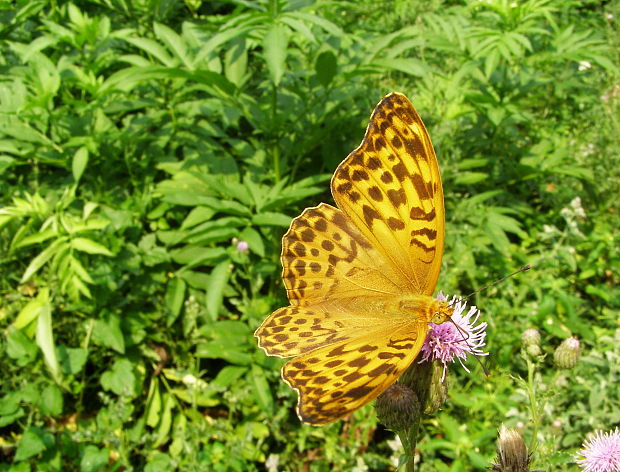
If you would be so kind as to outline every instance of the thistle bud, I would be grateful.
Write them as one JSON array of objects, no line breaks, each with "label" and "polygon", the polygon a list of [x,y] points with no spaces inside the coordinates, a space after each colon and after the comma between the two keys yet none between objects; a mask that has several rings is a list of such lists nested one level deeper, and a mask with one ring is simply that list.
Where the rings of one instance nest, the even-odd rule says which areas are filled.
[{"label": "thistle bud", "polygon": [[576,365],[580,355],[580,343],[578,339],[571,336],[563,341],[554,352],[554,362],[557,367],[563,369],[571,369]]},{"label": "thistle bud", "polygon": [[502,425],[499,432],[497,451],[497,464],[493,464],[488,470],[498,472],[528,472],[529,468],[530,458],[524,441],[516,429],[507,429]]},{"label": "thistle bud", "polygon": [[524,331],[521,336],[522,341],[525,346],[540,345],[541,337],[540,333],[535,329],[531,328]]},{"label": "thistle bud", "polygon": [[388,429],[395,431],[401,431],[405,429],[415,422],[420,413],[420,402],[415,392],[409,387],[400,383],[396,383],[391,386],[377,398],[375,405],[377,416],[380,422]]},{"label": "thistle bud", "polygon": [[536,344],[526,345],[526,350],[527,354],[531,357],[537,357],[541,355],[542,351],[539,345]]}]

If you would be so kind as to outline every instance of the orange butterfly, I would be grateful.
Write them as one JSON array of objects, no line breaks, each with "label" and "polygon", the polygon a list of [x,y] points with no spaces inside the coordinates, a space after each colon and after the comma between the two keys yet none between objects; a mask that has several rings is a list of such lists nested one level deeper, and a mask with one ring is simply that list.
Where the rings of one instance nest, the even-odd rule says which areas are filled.
[{"label": "orange butterfly", "polygon": [[432,298],[440,269],[444,243],[444,204],[440,172],[430,138],[415,108],[403,94],[391,93],[379,103],[373,112],[363,142],[337,167],[331,182],[331,190],[337,207],[322,203],[306,210],[293,221],[282,242],[283,278],[290,305],[273,312],[255,332],[260,347],[269,355],[294,358],[283,366],[282,377],[300,395],[297,410],[300,420],[313,425],[324,425],[342,418],[371,401],[390,386],[414,361],[424,342],[429,322],[442,323],[454,312],[447,302]]}]

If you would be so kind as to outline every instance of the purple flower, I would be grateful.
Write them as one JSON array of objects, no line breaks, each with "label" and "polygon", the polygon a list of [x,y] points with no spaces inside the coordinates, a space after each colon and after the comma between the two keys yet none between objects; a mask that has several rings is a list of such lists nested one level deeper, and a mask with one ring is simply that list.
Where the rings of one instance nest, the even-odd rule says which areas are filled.
[{"label": "purple flower", "polygon": [[236,242],[236,247],[239,252],[244,253],[248,251],[249,249],[249,244],[245,241],[241,241],[243,240]]},{"label": "purple flower", "polygon": [[587,440],[583,443],[582,448],[577,454],[576,463],[587,472],[615,472],[620,471],[620,432],[617,426],[614,431],[607,432],[597,431]]},{"label": "purple flower", "polygon": [[[481,349],[485,344],[487,322],[478,323],[480,312],[475,306],[471,306],[467,314],[463,315],[467,304],[457,297],[453,297],[449,304],[455,309],[451,319],[441,324],[429,323],[430,328],[421,351],[422,355],[421,362],[439,360],[444,364],[444,377],[448,363],[455,362],[456,357],[464,370],[469,371],[463,363],[467,355],[484,356],[489,355]],[[440,291],[436,299],[443,300],[448,299]]]}]

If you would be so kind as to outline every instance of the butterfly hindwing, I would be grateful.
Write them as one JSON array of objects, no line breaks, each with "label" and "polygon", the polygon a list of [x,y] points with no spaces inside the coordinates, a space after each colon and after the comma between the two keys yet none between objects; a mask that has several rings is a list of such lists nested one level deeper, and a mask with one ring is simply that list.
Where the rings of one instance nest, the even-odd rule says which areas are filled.
[{"label": "butterfly hindwing", "polygon": [[373,330],[367,330],[352,339],[340,342],[300,355],[283,366],[282,375],[285,381],[299,393],[297,412],[302,421],[315,425],[327,424],[347,415],[373,400],[396,380],[407,368],[415,358],[423,343],[427,328],[426,323],[403,323],[399,328],[384,325]]}]

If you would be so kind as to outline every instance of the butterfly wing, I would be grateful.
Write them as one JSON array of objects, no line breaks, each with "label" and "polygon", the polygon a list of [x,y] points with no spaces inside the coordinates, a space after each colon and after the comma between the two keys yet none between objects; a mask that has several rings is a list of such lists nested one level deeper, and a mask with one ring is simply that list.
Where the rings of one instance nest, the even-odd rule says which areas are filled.
[{"label": "butterfly wing", "polygon": [[324,425],[344,417],[373,400],[393,383],[407,368],[416,357],[423,344],[428,324],[420,322],[408,322],[397,327],[387,324],[373,330],[367,330],[355,338],[335,343],[303,354],[285,364],[282,369],[282,377],[299,395],[297,413],[301,420],[312,425]]},{"label": "butterfly wing", "polygon": [[329,205],[322,203],[316,207],[307,209],[292,221],[290,228],[283,238],[282,262],[284,282],[291,305],[277,310],[262,323],[255,333],[259,340],[259,345],[267,354],[283,357],[291,357],[319,347],[353,338],[385,321],[384,299],[399,297],[407,281],[360,232],[341,211]]},{"label": "butterfly wing", "polygon": [[430,138],[421,119],[408,99],[403,94],[391,93],[378,104],[373,113],[362,143],[339,166],[335,172],[331,184],[332,194],[338,206],[377,250],[381,251],[383,255],[407,281],[409,290],[419,294],[432,295],[440,270],[444,239],[444,206],[440,172]]},{"label": "butterfly wing", "polygon": [[406,280],[402,275],[376,246],[339,210],[329,205],[322,203],[316,207],[307,209],[298,217],[293,220],[289,230],[283,238],[283,246],[281,260],[283,268],[282,275],[289,299],[292,305],[312,305],[328,300],[348,299],[354,297],[383,297],[396,296],[401,293]]}]

